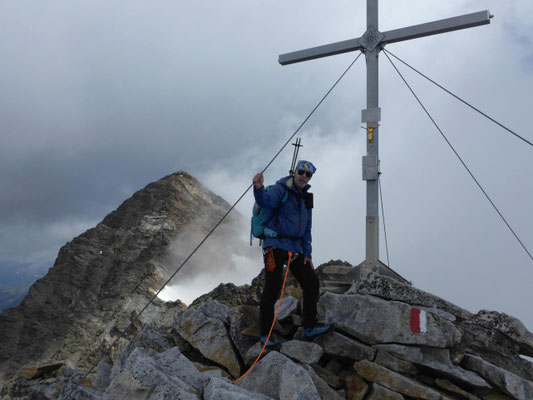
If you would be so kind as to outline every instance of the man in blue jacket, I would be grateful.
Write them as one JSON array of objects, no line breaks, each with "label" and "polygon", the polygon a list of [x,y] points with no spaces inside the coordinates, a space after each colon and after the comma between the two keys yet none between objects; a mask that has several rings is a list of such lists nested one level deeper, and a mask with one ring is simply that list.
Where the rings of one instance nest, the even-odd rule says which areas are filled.
[{"label": "man in blue jacket", "polygon": [[[267,190],[263,186],[264,178],[262,173],[256,174],[253,179],[255,201],[259,206],[275,210],[274,215],[267,224],[268,232],[275,232],[265,237],[263,244],[263,254],[265,266],[265,282],[260,305],[260,319],[261,343],[265,343],[274,318],[274,306],[279,296],[283,279],[283,266],[288,262],[288,251],[293,254],[289,269],[298,281],[303,290],[303,301],[304,333],[307,338],[311,338],[327,332],[330,328],[330,324],[318,325],[316,317],[319,292],[319,281],[314,270],[312,259],[312,237],[311,233],[312,219],[312,194],[307,192],[310,187],[309,182],[316,170],[311,162],[302,160],[297,163],[294,174],[283,178]],[[270,338],[267,348],[278,344],[277,340]],[[286,192],[289,196],[283,201]]]}]

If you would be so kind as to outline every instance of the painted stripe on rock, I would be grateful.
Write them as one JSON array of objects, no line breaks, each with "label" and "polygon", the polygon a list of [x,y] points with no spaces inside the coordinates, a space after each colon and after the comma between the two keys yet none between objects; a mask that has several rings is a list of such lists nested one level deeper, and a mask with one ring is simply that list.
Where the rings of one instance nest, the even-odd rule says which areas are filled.
[{"label": "painted stripe on rock", "polygon": [[426,312],[417,308],[411,308],[410,328],[413,333],[423,333],[427,332],[427,319]]}]

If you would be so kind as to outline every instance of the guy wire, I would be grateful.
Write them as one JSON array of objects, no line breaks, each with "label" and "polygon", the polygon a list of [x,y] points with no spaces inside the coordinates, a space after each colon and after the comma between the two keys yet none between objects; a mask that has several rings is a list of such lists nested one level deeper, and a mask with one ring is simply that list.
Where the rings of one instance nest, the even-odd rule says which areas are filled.
[{"label": "guy wire", "polygon": [[[79,386],[89,375],[103,358],[109,354],[111,350],[120,339],[124,338],[126,333],[132,328],[139,318],[140,316],[181,269],[219,226],[253,186],[252,182],[237,200],[221,218],[189,255],[163,285],[150,299],[141,311],[136,315],[127,328],[122,331],[108,347],[107,349],[88,371],[75,385],[74,389],[64,398],[67,400],[78,390]],[[295,131],[271,160],[262,171],[264,173],[309,119],[323,102],[351,68],[363,53],[360,53],[351,63],[317,104]]]}]

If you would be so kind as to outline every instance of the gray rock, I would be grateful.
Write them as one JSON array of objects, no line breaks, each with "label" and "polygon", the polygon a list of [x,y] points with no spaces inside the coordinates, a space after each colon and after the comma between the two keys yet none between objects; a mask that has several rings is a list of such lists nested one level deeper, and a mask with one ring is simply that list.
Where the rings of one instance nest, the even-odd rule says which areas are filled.
[{"label": "gray rock", "polygon": [[317,363],[320,359],[324,352],[321,347],[317,344],[311,342],[307,342],[296,340],[291,340],[293,341],[284,342],[281,347],[280,352],[302,363],[307,364],[312,364]]},{"label": "gray rock", "polygon": [[474,323],[488,328],[497,330],[510,338],[520,346],[521,353],[528,356],[533,357],[533,334],[525,327],[521,321],[504,313],[500,313],[495,311],[481,310],[475,315],[471,317],[470,321]]},{"label": "gray rock", "polygon": [[103,361],[100,361],[97,366],[97,375],[93,383],[93,387],[98,390],[103,392],[109,386],[111,379],[110,380],[111,372],[111,367]]},{"label": "gray rock", "polygon": [[439,378],[435,380],[435,383],[442,388],[457,394],[463,398],[467,399],[468,400],[480,400],[480,398],[472,394],[467,392],[459,387],[455,385],[451,382],[447,380]]},{"label": "gray rock", "polygon": [[277,352],[271,352],[258,362],[252,371],[236,384],[251,391],[257,391],[265,395],[276,399],[293,400],[320,400],[320,396],[314,384],[312,379],[303,367],[295,363],[285,356]]},{"label": "gray rock", "polygon": [[345,386],[344,381],[345,377],[341,375],[343,371],[338,374],[334,374],[327,369],[323,367],[318,364],[310,365],[318,376],[324,380],[330,386],[335,389],[341,389]]},{"label": "gray rock", "polygon": [[[238,307],[238,312],[233,313],[230,319],[230,328],[229,330],[231,339],[241,358],[245,360],[249,349],[258,342],[259,336],[259,311],[257,307],[249,306],[245,306]],[[245,334],[250,332],[254,327],[257,333],[257,336],[252,336]]]},{"label": "gray rock", "polygon": [[468,369],[476,372],[500,390],[514,397],[519,400],[529,400],[533,399],[533,383],[494,365],[486,361],[479,357],[467,354],[463,360],[464,367]]},{"label": "gray rock", "polygon": [[[298,300],[291,296],[285,296],[282,300],[279,310],[277,320],[281,322],[288,318],[291,314],[296,313],[298,306]],[[279,302],[279,299],[275,305],[274,310],[276,310]]]},{"label": "gray rock", "polygon": [[415,375],[418,373],[418,369],[416,367],[412,362],[404,360],[394,356],[388,352],[383,350],[379,350],[374,361],[376,363],[387,368],[395,371],[401,373],[409,375]]},{"label": "gray rock", "polygon": [[329,356],[346,358],[355,361],[366,359],[373,360],[376,352],[373,348],[356,340],[347,337],[337,332],[333,331],[325,335],[322,335],[315,339],[315,343],[319,344],[323,349],[325,353]]},{"label": "gray rock", "polygon": [[461,323],[461,328],[463,332],[463,345],[465,349],[469,349],[469,353],[480,355],[487,361],[511,372],[527,380],[533,380],[533,364],[519,356],[520,350],[520,346],[512,341],[510,338],[497,330],[478,325],[471,322]]},{"label": "gray rock", "polygon": [[365,379],[372,382],[377,383],[401,394],[418,399],[433,400],[452,400],[452,398],[442,394],[432,388],[422,384],[411,378],[406,377],[400,374],[385,368],[367,360],[356,362],[354,365],[355,370]]},{"label": "gray rock", "polygon": [[417,347],[393,344],[389,345],[376,345],[375,348],[386,351],[395,356],[407,361],[424,366],[460,382],[480,388],[485,388],[490,389],[491,387],[487,382],[478,375],[470,371],[464,369],[451,363],[449,351],[446,349],[441,349],[425,347]]},{"label": "gray rock", "polygon": [[378,384],[374,383],[372,386],[372,388],[367,400],[404,400],[404,397],[400,394],[384,387]]},{"label": "gray rock", "polygon": [[141,347],[145,349],[150,349],[158,352],[162,352],[171,348],[175,345],[172,337],[167,334],[166,333],[156,329],[149,325],[145,325],[141,330],[134,338],[133,343],[136,347]]},{"label": "gray rock", "polygon": [[[71,399],[82,400],[104,400],[103,394],[95,389],[89,388],[82,385],[77,385],[70,381],[64,388],[60,394],[57,398],[59,400],[67,400]],[[43,399],[54,398],[56,397],[46,397],[30,396],[26,399],[30,400],[37,399]]]},{"label": "gray rock", "polygon": [[[143,349],[137,348],[131,352],[122,369],[112,380],[109,386],[104,393],[103,400],[119,400],[123,399],[134,400],[151,400],[169,398],[179,398],[185,400],[200,400],[200,392],[194,386],[180,379],[179,374],[189,376],[186,372],[182,371],[183,366],[188,364],[182,359],[178,359],[176,363],[172,363],[168,358],[171,357],[170,351],[158,355],[160,360],[155,359],[146,354]],[[192,368],[199,374],[193,364]],[[194,384],[195,379],[191,379]]]},{"label": "gray rock", "polygon": [[230,325],[230,320],[232,313],[231,309],[226,305],[219,302],[213,299],[209,299],[209,300],[202,304],[198,309],[208,317],[217,319],[221,321],[226,325]]},{"label": "gray rock", "polygon": [[372,295],[380,297],[389,300],[400,301],[417,306],[434,307],[438,309],[446,311],[462,319],[468,319],[473,314],[439,297],[423,291],[407,284],[404,284],[392,278],[376,274],[364,268],[359,271],[359,279],[355,282],[354,286],[351,290],[352,293]]},{"label": "gray rock", "polygon": [[410,326],[412,307],[404,303],[393,301],[386,301],[373,296],[351,295],[340,295],[326,292],[320,299],[318,305],[318,318],[335,324],[336,329],[345,331],[363,341],[370,344],[395,342],[399,343],[423,345],[446,348],[458,344],[461,339],[461,334],[451,321],[427,312],[427,333],[412,333]]},{"label": "gray rock", "polygon": [[250,391],[245,389],[226,380],[213,378],[209,382],[206,387],[204,393],[203,400],[229,400],[227,399],[236,400],[271,400],[273,399],[255,391]]},{"label": "gray rock", "polygon": [[[263,343],[257,342],[252,346],[250,347],[244,358],[244,360],[247,366],[248,366],[252,365],[259,355],[260,354],[263,347]],[[277,350],[271,350],[267,348],[265,348],[261,356],[263,357],[267,355],[269,353]]]},{"label": "gray rock", "polygon": [[238,377],[240,373],[240,365],[230,340],[223,322],[217,319],[208,317],[200,311],[194,308],[190,308],[179,317],[177,329],[178,333],[205,357],[226,367],[232,376]]},{"label": "gray rock", "polygon": [[317,389],[321,399],[324,400],[342,400],[346,397],[342,397],[326,383],[323,379],[318,376],[311,366],[305,364],[304,367],[311,378],[314,384]]},{"label": "gray rock", "polygon": [[202,391],[208,379],[208,375],[199,371],[195,364],[182,354],[176,346],[162,353],[154,355],[153,358],[161,370],[167,371],[169,373],[195,388],[197,391]]},{"label": "gray rock", "polygon": [[369,385],[364,381],[362,377],[356,374],[357,375],[351,375],[346,378],[346,390],[347,394],[346,397],[350,400],[363,400],[365,396],[369,390]]}]

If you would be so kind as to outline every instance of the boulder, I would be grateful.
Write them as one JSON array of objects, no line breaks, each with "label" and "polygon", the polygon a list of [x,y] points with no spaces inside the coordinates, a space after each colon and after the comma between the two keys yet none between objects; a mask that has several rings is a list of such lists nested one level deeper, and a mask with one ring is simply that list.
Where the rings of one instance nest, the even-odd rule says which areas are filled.
[{"label": "boulder", "polygon": [[[178,356],[177,349],[156,355],[152,359],[143,349],[135,348],[125,362],[120,372],[114,376],[110,384],[104,393],[103,400],[118,400],[122,399],[135,400],[146,400],[166,398],[177,398],[185,400],[199,400],[201,393],[198,389],[201,379],[201,375],[187,358]],[[173,361],[174,356],[178,358]]]},{"label": "boulder", "polygon": [[342,373],[336,374],[333,373],[318,364],[310,365],[320,378],[321,377],[324,381],[326,381],[328,385],[335,389],[341,389],[345,386],[344,383],[345,376],[342,376]]},{"label": "boulder", "polygon": [[228,306],[213,299],[209,299],[198,308],[205,315],[210,318],[214,318],[222,321],[225,325],[229,326],[232,313],[232,310]]},{"label": "boulder", "polygon": [[333,331],[325,335],[322,335],[315,339],[315,343],[319,344],[323,349],[325,354],[329,356],[346,358],[355,361],[366,359],[373,360],[376,352],[373,348],[358,341],[350,338],[337,332]]},{"label": "boulder", "polygon": [[231,381],[215,378],[211,378],[204,391],[203,400],[226,400],[230,399],[235,400],[271,400],[273,399],[255,391],[249,391],[237,385],[232,384]]},{"label": "boulder", "polygon": [[57,362],[53,363],[24,365],[19,371],[18,376],[27,379],[36,379],[46,377],[58,370],[63,366],[63,362]]},{"label": "boulder", "polygon": [[351,375],[346,378],[346,385],[347,397],[346,395],[347,400],[363,400],[365,396],[369,389],[369,387],[365,381],[358,375]]},{"label": "boulder", "polygon": [[[104,400],[103,394],[97,390],[81,385],[77,385],[73,382],[68,382],[65,386],[63,390],[56,399],[61,400],[68,400],[72,399],[81,400]],[[21,400],[46,400],[50,398],[56,398],[54,397],[49,397],[45,395],[39,398],[39,395],[26,397]]]},{"label": "boulder", "polygon": [[403,346],[403,345],[392,344],[390,345],[376,345],[375,348],[386,351],[394,356],[413,363],[432,369],[432,370],[456,380],[462,383],[480,388],[490,389],[491,387],[487,382],[478,375],[470,371],[464,369],[451,363],[449,351],[446,349],[423,347]]},{"label": "boulder", "polygon": [[238,351],[242,359],[246,361],[246,355],[251,347],[258,342],[259,336],[259,312],[258,308],[253,306],[243,305],[238,308],[238,311],[233,313],[230,319],[230,326],[229,331],[231,339],[235,347]]},{"label": "boulder", "polygon": [[[278,313],[277,320],[281,322],[288,318],[292,314],[297,312],[298,306],[298,299],[291,296],[286,296],[281,300],[281,304]],[[275,305],[274,310],[276,310],[279,302],[279,299]]]},{"label": "boulder", "polygon": [[411,362],[394,356],[390,353],[384,350],[379,350],[374,361],[376,363],[382,366],[400,373],[410,375],[417,375],[418,371],[417,367]]},{"label": "boulder", "polygon": [[111,368],[106,362],[100,361],[97,365],[97,375],[94,381],[92,386],[96,389],[103,392],[109,386],[111,379],[110,380],[111,372]]},{"label": "boulder", "polygon": [[154,328],[150,325],[145,325],[140,331],[133,339],[133,344],[137,347],[141,347],[145,349],[149,349],[154,350],[158,352],[162,352],[171,348],[175,346],[173,338],[169,335],[161,331]]},{"label": "boulder", "polygon": [[[249,349],[244,358],[244,361],[247,366],[251,366],[260,354],[263,347],[262,343],[258,341]],[[261,356],[264,357],[269,353],[276,350],[265,348]]]},{"label": "boulder", "polygon": [[413,326],[413,317],[414,311],[418,310],[405,303],[384,300],[373,296],[353,295],[342,295],[330,293],[325,293],[318,302],[318,318],[334,324],[335,328],[354,336],[363,341],[370,344],[395,342],[396,343],[425,345],[444,348],[453,346],[459,343],[461,339],[461,333],[452,322],[429,312],[426,313],[426,329],[415,330]]},{"label": "boulder", "polygon": [[441,379],[439,378],[435,380],[435,382],[438,386],[450,392],[457,394],[462,398],[469,400],[480,400],[480,398],[472,394],[467,392],[446,379]]},{"label": "boulder", "polygon": [[396,392],[390,390],[378,384],[374,383],[372,386],[372,388],[367,400],[404,400],[404,397],[400,394]]},{"label": "boulder", "polygon": [[528,356],[533,357],[533,334],[524,326],[522,322],[515,318],[504,313],[493,311],[482,310],[470,318],[470,322],[492,329],[497,330],[511,339],[519,345],[521,353]]},{"label": "boulder", "polygon": [[407,284],[402,283],[393,278],[377,274],[367,269],[363,268],[358,273],[358,278],[350,290],[350,293],[363,294],[377,296],[388,300],[399,301],[414,305],[440,309],[452,314],[462,319],[467,319],[473,315],[469,312],[437,296],[431,294]]},{"label": "boulder", "polygon": [[291,340],[293,341],[284,342],[281,347],[280,352],[304,364],[313,364],[318,362],[324,353],[322,349],[318,344],[296,340]]},{"label": "boulder", "polygon": [[520,350],[520,346],[514,342],[507,336],[497,330],[492,329],[470,322],[465,322],[460,325],[463,335],[462,346],[469,349],[469,353],[474,353],[481,356],[487,361],[511,372],[527,380],[533,380],[533,364],[519,356]]},{"label": "boulder", "polygon": [[235,384],[251,391],[257,391],[265,395],[276,399],[293,400],[320,400],[320,395],[311,378],[307,372],[302,366],[295,363],[284,355],[274,351],[266,355],[263,359],[259,361],[251,372]]},{"label": "boulder", "polygon": [[321,378],[316,373],[311,366],[307,365],[303,365],[305,369],[311,378],[322,400],[344,400],[346,397],[342,397],[334,390]]},{"label": "boulder", "polygon": [[354,366],[355,370],[365,379],[372,382],[377,383],[394,391],[417,399],[434,400],[451,400],[452,398],[440,393],[432,388],[422,384],[411,378],[409,378],[367,360],[363,360],[355,363]]},{"label": "boulder", "polygon": [[190,308],[179,316],[177,329],[178,333],[205,357],[227,368],[232,376],[238,377],[240,373],[240,365],[223,322],[218,319],[208,317],[198,309]]},{"label": "boulder", "polygon": [[529,400],[533,399],[533,382],[524,379],[514,374],[492,364],[477,356],[466,354],[463,360],[464,367],[468,369],[476,372],[500,390],[514,397],[519,400]]}]

